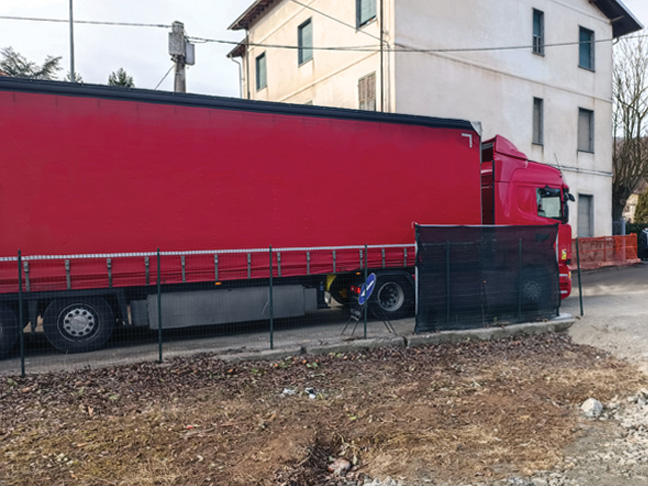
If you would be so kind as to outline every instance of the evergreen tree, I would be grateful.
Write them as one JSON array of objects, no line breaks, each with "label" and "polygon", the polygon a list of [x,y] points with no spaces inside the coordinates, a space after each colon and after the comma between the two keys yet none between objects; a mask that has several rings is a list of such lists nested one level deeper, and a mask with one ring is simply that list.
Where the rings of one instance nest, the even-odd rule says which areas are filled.
[{"label": "evergreen tree", "polygon": [[74,80],[72,80],[71,74],[72,73],[68,72],[65,77],[65,81],[70,82],[75,81],[73,82],[79,83],[83,83],[83,79],[81,75],[77,72],[75,72],[74,76]]},{"label": "evergreen tree", "polygon": [[648,223],[648,189],[639,195],[638,202],[635,210],[634,221],[636,223]]},{"label": "evergreen tree", "polygon": [[109,86],[119,86],[124,87],[131,88],[135,87],[133,79],[124,69],[120,67],[117,71],[112,72],[109,76],[108,81]]},{"label": "evergreen tree", "polygon": [[56,73],[62,69],[60,65],[61,57],[47,56],[43,64],[39,65],[32,61],[29,61],[10,46],[0,49],[0,70],[4,71],[8,76],[35,79],[53,80],[57,78]]}]

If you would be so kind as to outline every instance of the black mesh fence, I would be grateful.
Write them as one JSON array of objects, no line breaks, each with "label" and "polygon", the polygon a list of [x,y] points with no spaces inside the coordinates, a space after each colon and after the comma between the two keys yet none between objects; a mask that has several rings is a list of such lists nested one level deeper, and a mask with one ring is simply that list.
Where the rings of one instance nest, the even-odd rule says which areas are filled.
[{"label": "black mesh fence", "polygon": [[416,278],[417,288],[416,333],[454,329],[465,329],[509,323],[546,319],[556,317],[560,303],[559,280],[555,245],[558,230],[556,226],[417,226],[417,247]]}]

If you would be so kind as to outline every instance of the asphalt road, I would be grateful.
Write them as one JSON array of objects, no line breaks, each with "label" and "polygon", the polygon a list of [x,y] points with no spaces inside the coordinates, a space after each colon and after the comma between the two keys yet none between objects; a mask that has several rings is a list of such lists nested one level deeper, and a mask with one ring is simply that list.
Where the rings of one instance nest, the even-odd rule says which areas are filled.
[{"label": "asphalt road", "polygon": [[[573,325],[569,332],[575,342],[601,348],[619,357],[628,359],[637,363],[643,370],[648,372],[648,263],[644,263],[628,267],[613,267],[582,273],[584,316]],[[574,294],[564,301],[562,311],[580,317],[577,278],[574,278]]]}]

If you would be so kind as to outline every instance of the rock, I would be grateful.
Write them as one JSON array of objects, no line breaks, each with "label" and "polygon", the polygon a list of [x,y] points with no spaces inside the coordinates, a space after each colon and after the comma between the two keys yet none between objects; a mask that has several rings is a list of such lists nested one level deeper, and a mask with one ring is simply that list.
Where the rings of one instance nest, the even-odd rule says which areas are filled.
[{"label": "rock", "polygon": [[351,463],[343,457],[338,458],[328,466],[328,470],[336,475],[340,476],[344,476],[351,467]]},{"label": "rock", "polygon": [[287,388],[284,388],[283,392],[282,390],[282,395],[285,396],[294,395],[296,394],[295,390]]},{"label": "rock", "polygon": [[603,410],[603,405],[597,400],[593,398],[588,398],[581,406],[581,410],[584,416],[588,418],[598,418],[601,414]]}]

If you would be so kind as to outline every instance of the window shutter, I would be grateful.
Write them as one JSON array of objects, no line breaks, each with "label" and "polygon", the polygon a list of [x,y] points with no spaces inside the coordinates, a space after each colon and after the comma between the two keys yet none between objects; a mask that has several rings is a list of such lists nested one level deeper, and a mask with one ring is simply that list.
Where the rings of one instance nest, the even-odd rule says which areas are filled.
[{"label": "window shutter", "polygon": [[363,76],[358,82],[359,110],[363,110],[367,109],[366,104],[367,106],[367,78]]},{"label": "window shutter", "polygon": [[375,73],[374,73],[366,77],[367,89],[366,87],[367,95],[367,101],[366,103],[367,105],[366,110],[376,111],[376,77]]}]

